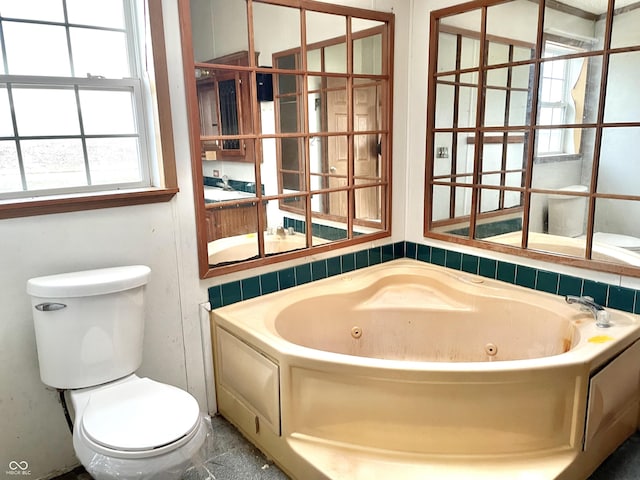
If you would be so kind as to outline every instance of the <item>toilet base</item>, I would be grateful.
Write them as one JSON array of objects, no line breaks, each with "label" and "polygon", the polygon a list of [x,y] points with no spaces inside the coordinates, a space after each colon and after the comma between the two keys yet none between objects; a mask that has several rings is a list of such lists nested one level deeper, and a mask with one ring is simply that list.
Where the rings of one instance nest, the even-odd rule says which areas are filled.
[{"label": "toilet base", "polygon": [[95,451],[74,431],[73,443],[75,452],[78,459],[90,475],[96,480],[125,480],[129,479],[144,480],[150,479],[159,480],[178,480],[189,469],[202,467],[207,458],[207,440],[212,438],[212,430],[209,417],[202,416],[193,438],[185,444],[165,454],[143,458],[124,458],[110,457]]}]

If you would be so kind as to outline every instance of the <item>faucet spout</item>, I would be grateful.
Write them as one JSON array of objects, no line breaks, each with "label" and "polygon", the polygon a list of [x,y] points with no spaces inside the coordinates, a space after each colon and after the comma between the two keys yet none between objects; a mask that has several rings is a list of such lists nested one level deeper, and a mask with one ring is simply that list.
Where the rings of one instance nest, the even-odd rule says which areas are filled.
[{"label": "faucet spout", "polygon": [[223,175],[222,179],[223,187],[222,185],[223,190],[229,191],[233,191],[234,189],[229,183],[229,179],[227,175]]},{"label": "faucet spout", "polygon": [[592,297],[584,296],[580,296],[566,295],[565,298],[566,302],[570,304],[578,304],[586,311],[590,311],[592,314],[596,322],[596,326],[602,328],[607,328],[611,326],[609,315],[602,305],[597,304]]}]

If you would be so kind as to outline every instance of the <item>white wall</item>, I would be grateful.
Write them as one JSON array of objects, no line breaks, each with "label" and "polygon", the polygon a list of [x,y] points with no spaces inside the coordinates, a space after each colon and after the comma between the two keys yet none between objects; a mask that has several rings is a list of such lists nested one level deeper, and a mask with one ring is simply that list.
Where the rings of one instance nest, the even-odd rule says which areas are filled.
[{"label": "white wall", "polygon": [[[144,359],[139,373],[187,389],[197,397],[202,409],[206,409],[205,379],[199,322],[199,304],[207,301],[207,287],[272,270],[399,240],[435,244],[496,258],[510,257],[427,240],[422,235],[426,117],[427,51],[429,11],[462,2],[453,0],[343,0],[334,3],[393,12],[396,16],[394,105],[392,238],[270,266],[201,281],[198,277],[193,196],[177,7],[177,0],[163,0],[175,143],[180,193],[168,203],[4,220],[0,220],[0,304],[3,308],[0,320],[0,432],[0,473],[10,460],[29,461],[32,479],[52,476],[76,464],[71,441],[56,394],[40,382],[29,299],[24,291],[27,278],[72,270],[138,263],[148,264],[153,271],[148,287],[148,307]],[[631,279],[510,258],[518,263],[542,267],[636,288],[640,287],[640,281]]]},{"label": "white wall", "polygon": [[[198,276],[195,219],[191,171],[177,6],[177,0],[163,0],[163,5],[176,155],[180,192],[168,203],[0,220],[0,331],[0,472],[4,471],[11,460],[28,461],[32,479],[50,477],[65,471],[78,464],[73,452],[72,443],[56,393],[40,382],[30,302],[24,288],[29,278],[68,271],[129,264],[146,264],[153,269],[147,291],[148,311],[146,325],[143,362],[138,374],[188,389],[198,400],[202,410],[206,410],[205,378],[200,335],[199,304],[207,301],[207,288],[217,284],[343,253],[403,239],[404,227],[404,165],[406,142],[402,126],[407,110],[407,97],[403,81],[407,76],[407,58],[399,58],[396,64],[396,124],[400,125],[396,132],[394,192],[393,237],[367,244],[221,277],[201,281]],[[342,1],[348,5],[389,11],[396,4],[398,28],[397,52],[408,49],[409,3],[402,0]]]}]

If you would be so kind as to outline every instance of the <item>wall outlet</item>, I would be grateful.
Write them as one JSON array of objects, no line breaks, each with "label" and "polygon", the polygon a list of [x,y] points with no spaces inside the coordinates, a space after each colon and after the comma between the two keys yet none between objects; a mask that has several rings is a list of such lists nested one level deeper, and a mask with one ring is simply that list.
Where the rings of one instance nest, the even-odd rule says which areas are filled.
[{"label": "wall outlet", "polygon": [[437,147],[436,152],[436,158],[448,158],[449,156],[448,147]]},{"label": "wall outlet", "polygon": [[219,178],[220,176],[220,171],[215,169],[213,171],[213,177]]}]

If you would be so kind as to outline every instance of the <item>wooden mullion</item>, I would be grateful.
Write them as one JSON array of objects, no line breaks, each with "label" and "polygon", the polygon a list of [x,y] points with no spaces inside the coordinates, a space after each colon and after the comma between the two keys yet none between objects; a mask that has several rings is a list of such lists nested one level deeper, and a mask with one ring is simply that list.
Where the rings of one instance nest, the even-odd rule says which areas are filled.
[{"label": "wooden mullion", "polygon": [[[255,213],[257,216],[257,236],[259,257],[263,258],[266,257],[265,243],[263,233],[266,229],[267,222],[266,215],[266,209],[259,208],[262,203],[261,172],[260,163],[257,159],[262,157],[262,142],[256,139],[256,133],[260,131],[260,117],[257,112],[259,111],[259,104],[257,100],[257,79],[255,74],[256,64],[254,41],[253,14],[253,0],[247,0],[246,10],[247,14],[248,38],[249,45],[250,87],[249,93],[254,92],[250,100],[252,106],[253,116],[253,138],[248,140],[253,142],[254,161],[255,194],[257,199]],[[241,109],[239,112],[239,119],[243,118]],[[240,120],[238,124],[243,124]]]},{"label": "wooden mullion", "polygon": [[474,152],[474,170],[473,174],[469,231],[469,239],[475,239],[476,223],[477,217],[481,200],[479,187],[483,153],[482,150],[482,126],[484,122],[484,97],[482,93],[486,75],[486,43],[487,6],[483,6],[481,10],[480,41],[480,46],[478,72],[478,83],[477,87],[475,137],[476,140]]},{"label": "wooden mullion", "polygon": [[[505,103],[504,124],[505,126],[509,125],[512,77],[512,67],[507,67],[507,81],[505,99]],[[507,153],[509,136],[506,130],[503,134],[502,150],[501,167],[502,171],[500,177],[500,185],[506,185]],[[501,190],[499,194],[499,203],[498,208],[503,210],[505,199],[505,191]],[[513,45],[509,45],[509,50],[508,57],[510,63],[513,59]]]},{"label": "wooden mullion", "polygon": [[532,84],[531,107],[529,126],[526,134],[527,146],[524,160],[526,171],[523,180],[524,191],[522,195],[523,212],[522,227],[522,237],[521,248],[526,249],[528,242],[531,196],[530,190],[532,182],[535,153],[535,141],[536,137],[534,127],[537,122],[537,117],[538,95],[541,71],[541,54],[543,47],[545,8],[545,0],[539,0],[538,5],[539,6],[537,24],[537,37],[534,56],[535,59]]},{"label": "wooden mullion", "polygon": [[436,82],[438,46],[440,22],[433,11],[430,16],[429,41],[429,55],[427,83],[427,111],[425,143],[426,159],[424,184],[425,198],[423,213],[423,235],[427,236],[432,229],[433,215],[433,183],[434,161],[435,121],[435,108]]},{"label": "wooden mullion", "polygon": [[352,15],[346,17],[347,72],[347,128],[348,152],[347,175],[347,183],[348,187],[347,194],[347,238],[353,239],[353,221],[356,215],[355,194],[353,189],[355,169],[355,143],[354,126],[355,124],[354,99],[353,58]]},{"label": "wooden mullion", "polygon": [[309,79],[307,60],[307,25],[306,21],[307,17],[305,9],[300,9],[300,34],[301,38],[300,53],[300,62],[301,68],[304,72],[302,79],[302,88],[301,97],[302,105],[301,112],[303,116],[304,152],[304,174],[306,190],[304,215],[306,227],[305,229],[306,243],[307,247],[313,246],[312,239],[312,223],[313,219],[312,215],[311,202],[310,147],[310,143],[308,105],[308,77]]},{"label": "wooden mullion", "polygon": [[586,259],[591,259],[593,244],[593,237],[595,218],[595,207],[597,186],[601,149],[605,109],[606,93],[609,67],[611,40],[614,15],[615,0],[608,0],[608,6],[604,38],[601,75],[599,97],[598,111],[597,115],[591,178],[590,186],[589,190],[590,194],[588,205],[586,232],[586,242],[585,255]]},{"label": "wooden mullion", "polygon": [[[456,132],[452,132],[451,159],[450,172],[453,177],[457,171],[457,150],[458,136]],[[453,127],[457,128],[459,120],[459,101],[460,89],[458,85],[454,86],[453,113]],[[455,218],[456,196],[455,187],[451,187],[449,193],[449,218]],[[462,35],[457,35],[456,46],[456,60],[455,58],[456,69],[458,72],[461,64],[462,38]],[[456,83],[460,82],[460,72],[455,74]]]}]

